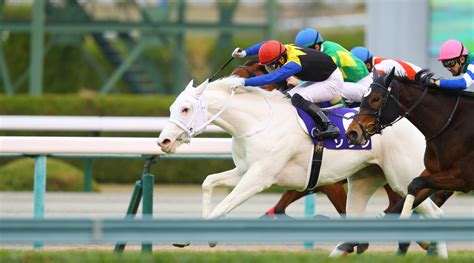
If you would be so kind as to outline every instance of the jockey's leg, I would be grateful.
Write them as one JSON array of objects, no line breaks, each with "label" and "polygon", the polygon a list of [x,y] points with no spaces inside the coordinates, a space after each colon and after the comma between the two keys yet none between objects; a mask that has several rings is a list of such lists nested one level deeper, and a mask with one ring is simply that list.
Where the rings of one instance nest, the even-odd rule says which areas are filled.
[{"label": "jockey's leg", "polygon": [[347,99],[356,102],[361,102],[363,97],[366,92],[368,88],[360,84],[356,83],[348,82],[344,82],[343,87],[341,93],[342,96]]},{"label": "jockey's leg", "polygon": [[336,138],[340,135],[340,131],[338,127],[332,123],[320,108],[315,104],[309,101],[305,100],[302,96],[298,94],[294,94],[291,100],[293,105],[300,108],[306,112],[314,119],[318,126],[323,128],[323,131],[319,131],[313,130],[311,135],[315,138],[324,138],[322,139],[331,138]]},{"label": "jockey's leg", "polygon": [[[295,87],[287,93],[292,96],[292,101],[293,105],[301,107],[301,109],[305,110],[316,122],[320,124],[325,131],[313,135],[314,137],[329,138],[333,138],[339,135],[340,131],[314,103],[326,101],[330,101],[340,96],[343,84],[342,74],[337,68],[326,80],[318,82],[313,82],[307,81]],[[295,94],[301,95],[299,97]]]}]

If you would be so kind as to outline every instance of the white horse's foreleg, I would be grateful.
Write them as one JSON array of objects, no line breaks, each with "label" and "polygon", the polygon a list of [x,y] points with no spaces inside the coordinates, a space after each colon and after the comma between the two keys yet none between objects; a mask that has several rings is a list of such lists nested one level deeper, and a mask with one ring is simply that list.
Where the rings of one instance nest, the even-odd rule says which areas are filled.
[{"label": "white horse's foreleg", "polygon": [[216,218],[224,216],[230,212],[235,208],[251,197],[260,192],[266,189],[271,186],[274,182],[274,177],[269,172],[259,168],[255,167],[257,165],[254,165],[243,175],[241,179],[235,187],[228,196],[223,199],[214,209],[208,218]]},{"label": "white horse's foreleg", "polygon": [[202,184],[203,199],[202,202],[202,215],[204,218],[208,217],[211,211],[212,193],[214,187],[219,186],[229,186],[233,187],[238,183],[241,177],[240,173],[239,173],[237,168],[219,173],[213,174],[207,176]]}]

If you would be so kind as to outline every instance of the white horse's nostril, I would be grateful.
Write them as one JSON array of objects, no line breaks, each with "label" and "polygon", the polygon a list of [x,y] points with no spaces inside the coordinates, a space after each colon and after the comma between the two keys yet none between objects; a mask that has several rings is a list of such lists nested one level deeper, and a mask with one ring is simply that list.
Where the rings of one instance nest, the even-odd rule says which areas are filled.
[{"label": "white horse's nostril", "polygon": [[162,147],[167,145],[172,141],[169,139],[165,139],[160,142],[158,142],[158,145]]}]

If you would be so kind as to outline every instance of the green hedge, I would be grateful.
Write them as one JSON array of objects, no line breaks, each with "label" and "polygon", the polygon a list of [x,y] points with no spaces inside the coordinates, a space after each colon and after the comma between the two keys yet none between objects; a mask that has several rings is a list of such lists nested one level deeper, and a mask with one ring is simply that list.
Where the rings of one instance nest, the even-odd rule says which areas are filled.
[{"label": "green hedge", "polygon": [[[46,191],[83,191],[84,187],[83,175],[81,171],[75,167],[67,163],[60,160],[49,158],[47,161],[47,176]],[[32,191],[33,187],[34,169],[34,159],[30,158],[25,159],[18,159],[10,162],[0,168],[0,191]],[[99,191],[99,187],[94,180],[93,185],[93,191]]]}]

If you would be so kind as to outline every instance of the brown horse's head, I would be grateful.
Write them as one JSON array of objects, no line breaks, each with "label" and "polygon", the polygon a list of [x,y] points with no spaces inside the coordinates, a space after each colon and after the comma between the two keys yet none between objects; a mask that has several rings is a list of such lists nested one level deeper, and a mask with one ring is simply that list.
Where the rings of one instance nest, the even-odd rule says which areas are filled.
[{"label": "brown horse's head", "polygon": [[[244,78],[249,78],[266,74],[268,74],[268,72],[265,68],[265,66],[261,65],[257,57],[254,57],[249,60],[242,66],[237,67],[231,74],[234,75]],[[278,89],[280,87],[276,84],[270,84],[272,85],[268,85],[261,87],[264,89],[270,91],[274,89]]]},{"label": "brown horse's head", "polygon": [[363,99],[361,104],[359,113],[354,118],[346,131],[346,136],[351,144],[356,144],[361,145],[365,144],[367,139],[374,134],[381,133],[382,129],[392,124],[400,115],[400,107],[398,90],[396,82],[392,83],[394,75],[394,68],[388,75],[378,77],[377,75],[374,81],[370,86]]}]

